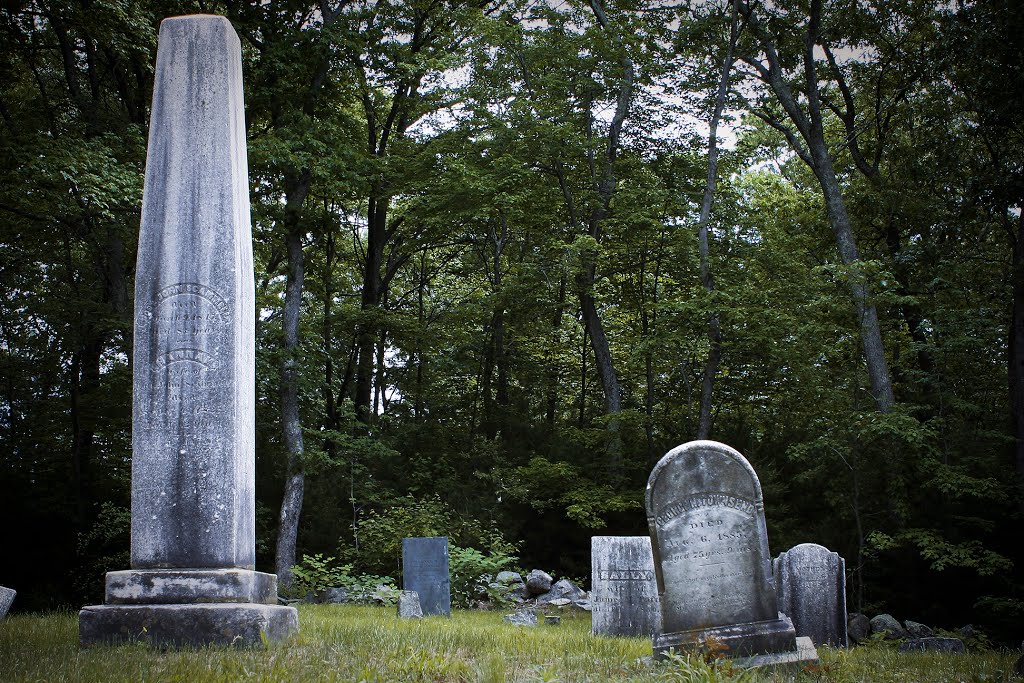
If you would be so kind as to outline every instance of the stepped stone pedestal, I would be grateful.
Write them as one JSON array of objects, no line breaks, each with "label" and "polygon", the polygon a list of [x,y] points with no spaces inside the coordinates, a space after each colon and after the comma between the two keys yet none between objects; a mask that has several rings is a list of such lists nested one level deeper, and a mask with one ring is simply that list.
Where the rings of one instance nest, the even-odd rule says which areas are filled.
[{"label": "stepped stone pedestal", "polygon": [[243,104],[240,41],[225,17],[195,15],[168,19],[161,23],[136,271],[134,349],[131,569],[107,574],[104,605],[86,606],[79,612],[81,645],[139,640],[158,645],[258,645],[290,636],[298,629],[297,610],[277,604],[276,576],[255,571],[255,298]]}]

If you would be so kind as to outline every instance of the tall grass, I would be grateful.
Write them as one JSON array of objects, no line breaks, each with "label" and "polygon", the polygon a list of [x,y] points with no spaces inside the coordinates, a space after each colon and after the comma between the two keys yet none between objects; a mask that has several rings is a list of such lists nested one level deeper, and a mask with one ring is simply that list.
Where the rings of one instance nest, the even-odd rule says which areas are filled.
[{"label": "tall grass", "polygon": [[497,613],[456,611],[450,619],[399,620],[392,609],[352,606],[304,605],[300,608],[300,634],[292,641],[262,650],[215,648],[160,650],[137,644],[78,649],[77,614],[13,615],[0,623],[0,680],[4,683],[52,682],[101,683],[160,681],[188,683],[382,681],[455,681],[462,682],[541,681],[675,681],[686,683],[817,681],[880,683],[892,682],[985,683],[1008,681],[1015,654],[992,652],[962,656],[938,654],[902,654],[881,646],[845,651],[822,650],[822,664],[814,670],[735,672],[726,665],[709,666],[697,657],[679,658],[664,664],[651,664],[649,639],[596,637],[590,634],[589,614],[563,614],[561,626],[516,627],[504,623]]}]

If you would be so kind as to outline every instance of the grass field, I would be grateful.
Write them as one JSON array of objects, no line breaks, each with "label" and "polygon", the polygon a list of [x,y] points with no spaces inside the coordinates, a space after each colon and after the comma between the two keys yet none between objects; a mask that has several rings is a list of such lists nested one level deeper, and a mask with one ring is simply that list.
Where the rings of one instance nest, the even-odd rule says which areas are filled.
[{"label": "grass field", "polygon": [[77,613],[12,615],[0,623],[0,680],[4,683],[70,682],[99,683],[161,681],[186,683],[376,681],[675,681],[689,683],[728,681],[759,683],[790,681],[965,683],[1008,682],[1017,653],[989,651],[964,655],[934,654],[902,654],[883,644],[840,651],[821,648],[821,664],[813,670],[730,672],[727,666],[708,666],[696,657],[655,664],[646,659],[652,652],[649,639],[594,637],[590,632],[589,614],[564,615],[560,626],[516,627],[504,624],[499,613],[456,611],[450,619],[433,617],[417,621],[399,620],[392,609],[354,606],[302,605],[300,609],[300,634],[291,642],[261,650],[214,648],[160,651],[137,644],[79,650],[77,643]]}]

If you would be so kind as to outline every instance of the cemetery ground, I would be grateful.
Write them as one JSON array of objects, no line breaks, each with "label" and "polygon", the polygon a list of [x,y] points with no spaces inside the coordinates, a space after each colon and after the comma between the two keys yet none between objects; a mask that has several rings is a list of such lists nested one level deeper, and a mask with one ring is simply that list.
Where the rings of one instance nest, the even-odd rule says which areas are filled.
[{"label": "cemetery ground", "polygon": [[589,681],[772,682],[955,683],[1010,682],[1017,653],[1005,650],[976,650],[964,655],[940,653],[897,653],[894,646],[880,642],[845,650],[820,648],[821,663],[812,669],[730,671],[728,665],[706,663],[695,655],[652,665],[650,639],[592,636],[588,612],[564,612],[559,626],[516,627],[502,622],[502,612],[454,610],[451,618],[431,617],[420,620],[399,620],[392,608],[346,605],[301,605],[299,635],[286,644],[269,644],[266,649],[235,649],[220,647],[173,650],[153,649],[141,644],[79,648],[77,613],[13,614],[0,624],[0,679],[7,683],[36,681],[87,683],[166,681],[197,683],[371,681]]}]

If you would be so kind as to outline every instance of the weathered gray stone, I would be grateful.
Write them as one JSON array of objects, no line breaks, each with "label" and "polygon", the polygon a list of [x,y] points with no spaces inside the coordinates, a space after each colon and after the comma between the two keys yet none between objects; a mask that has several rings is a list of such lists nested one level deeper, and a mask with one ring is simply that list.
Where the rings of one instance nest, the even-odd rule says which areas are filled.
[{"label": "weathered gray stone", "polygon": [[520,584],[524,583],[522,576],[519,573],[510,571],[500,571],[495,578],[495,582],[500,584],[507,585]]},{"label": "weathered gray stone", "polygon": [[318,602],[325,604],[343,604],[349,601],[348,591],[344,588],[340,587],[332,587],[322,590],[318,595]]},{"label": "weathered gray stone", "polygon": [[966,652],[963,642],[959,638],[936,637],[922,637],[920,638],[914,638],[900,643],[898,650],[901,652],[921,652],[928,651],[954,653],[961,654]]},{"label": "weathered gray stone", "polygon": [[912,620],[905,620],[904,623],[905,628],[910,637],[915,639],[930,638],[934,636],[934,631],[928,626]]},{"label": "weathered gray stone", "polygon": [[547,573],[538,569],[533,569],[528,575],[525,582],[528,592],[533,595],[540,595],[549,591],[552,587],[553,577]]},{"label": "weathered gray stone", "polygon": [[808,636],[816,645],[829,645],[833,647],[848,647],[845,578],[845,562],[839,555],[818,544],[805,543],[796,546],[778,556],[774,561],[774,572],[780,610],[792,619],[797,636]]},{"label": "weathered gray stone", "polygon": [[585,598],[587,594],[569,580],[563,578],[554,583],[548,591],[537,598],[538,604],[550,603],[555,600],[565,599],[569,602]]},{"label": "weathered gray stone", "polygon": [[888,614],[880,614],[870,619],[870,629],[872,634],[881,633],[885,633],[885,640],[906,639],[909,635],[897,619]]},{"label": "weathered gray stone", "polygon": [[79,640],[83,644],[139,639],[157,644],[257,644],[286,637],[297,629],[297,611],[275,604],[273,580],[255,572],[255,301],[242,86],[240,41],[225,17],[196,15],[166,19],[160,29],[136,273],[133,371],[133,423],[131,571],[108,579],[109,604],[82,608]]},{"label": "weathered gray stone", "polygon": [[298,630],[298,618],[296,608],[274,605],[227,603],[208,603],[203,604],[151,605],[127,605],[84,607],[80,612],[80,645],[111,644],[136,641],[158,646],[183,646],[228,645],[246,647],[259,647],[265,641],[281,641],[293,635]]},{"label": "weathered gray stone", "polygon": [[277,598],[277,575],[241,569],[168,569],[109,571],[106,576],[105,604],[169,604],[223,602],[274,604]]},{"label": "weathered gray stone", "polygon": [[624,636],[651,636],[658,630],[660,623],[659,599],[650,536],[594,536],[591,545],[591,590],[592,632],[599,635]]},{"label": "weathered gray stone", "polygon": [[848,636],[851,641],[855,643],[860,643],[867,640],[870,636],[870,621],[866,615],[859,613],[850,613],[848,617],[847,626]]},{"label": "weathered gray stone", "polygon": [[515,612],[511,614],[507,614],[503,616],[503,621],[512,625],[521,626],[536,626],[538,622],[537,619],[536,611],[532,609],[528,609]]},{"label": "weathered gray stone", "polygon": [[523,602],[529,599],[530,595],[524,582],[523,584],[513,584],[506,595],[510,598],[518,602]]},{"label": "weathered gray stone", "polygon": [[5,618],[16,596],[16,591],[12,589],[0,586],[0,619]]},{"label": "weathered gray stone", "polygon": [[567,598],[556,598],[545,602],[541,602],[538,598],[538,605],[547,604],[556,607],[566,607],[572,604],[572,601]]},{"label": "weathered gray stone", "polygon": [[654,468],[647,484],[646,503],[661,609],[662,626],[653,643],[655,658],[662,657],[670,648],[689,649],[711,638],[724,646],[731,657],[798,651],[792,621],[780,613],[772,575],[761,488],[754,470],[742,455],[727,445],[711,441],[695,441],[680,446],[667,453]]},{"label": "weathered gray stone", "polygon": [[556,615],[544,615],[544,621],[545,625],[550,625],[555,626],[560,625],[560,616]]},{"label": "weathered gray stone", "polygon": [[732,664],[738,668],[747,669],[765,667],[776,667],[790,665],[803,667],[817,663],[819,659],[816,648],[810,637],[796,637],[796,651],[756,655],[750,657],[733,659]]},{"label": "weathered gray stone", "polygon": [[397,613],[400,618],[421,618],[424,616],[421,608],[418,592],[407,590],[402,590],[399,595],[397,605]]},{"label": "weathered gray stone", "polygon": [[440,615],[451,616],[448,537],[418,537],[403,539],[402,546],[403,572],[403,586],[405,590],[414,591],[418,593],[423,615]]}]

